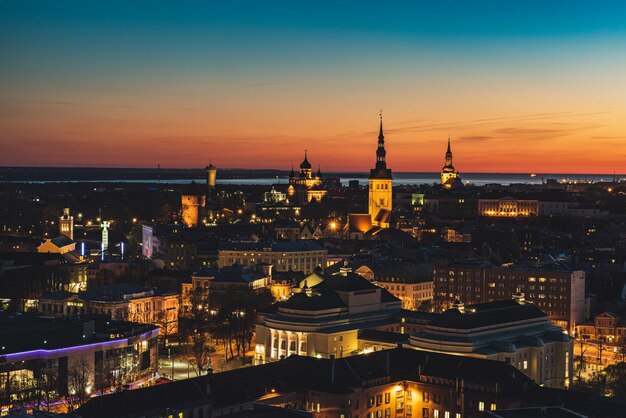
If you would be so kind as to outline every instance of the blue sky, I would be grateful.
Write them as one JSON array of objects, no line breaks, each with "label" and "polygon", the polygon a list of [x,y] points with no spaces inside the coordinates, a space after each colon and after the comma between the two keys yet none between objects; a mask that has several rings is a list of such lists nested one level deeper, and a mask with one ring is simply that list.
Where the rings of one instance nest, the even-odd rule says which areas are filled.
[{"label": "blue sky", "polygon": [[[550,1],[257,2],[151,1],[4,1],[0,2],[0,84],[0,141],[7,151],[0,164],[35,165],[151,165],[172,151],[160,143],[178,142],[192,154],[174,153],[170,165],[203,165],[196,157],[199,147],[207,147],[223,165],[253,165],[259,160],[244,152],[247,144],[270,143],[291,156],[313,141],[335,142],[340,137],[350,149],[367,142],[379,108],[384,108],[389,131],[398,133],[398,145],[403,151],[415,143],[427,160],[423,169],[438,169],[441,150],[431,147],[451,131],[472,170],[530,170],[539,155],[569,144],[578,150],[567,157],[577,166],[589,160],[588,169],[604,165],[598,154],[590,161],[589,141],[599,136],[613,146],[623,140],[626,60],[626,2]],[[331,169],[366,169],[371,163],[364,148],[357,162],[345,162],[320,144],[318,155]],[[500,163],[493,160],[481,162],[479,157],[508,139],[512,128],[520,134],[518,143]],[[542,126],[503,126],[530,114],[552,114]],[[546,138],[556,124],[574,123],[566,114],[576,114],[577,128]],[[291,157],[274,152],[266,158],[268,166],[289,165]],[[95,159],[88,147],[105,141],[111,146],[109,153]],[[54,150],[65,144],[76,144],[76,154],[72,160]],[[245,146],[238,154],[223,148],[221,137]],[[398,167],[415,170],[412,160],[399,158]],[[621,153],[607,164],[620,167]],[[492,124],[476,126],[477,120],[493,120]],[[418,120],[420,129],[404,128]],[[542,142],[545,148],[521,145]],[[481,143],[467,138],[492,138]],[[129,153],[143,154],[141,158],[131,159]],[[34,148],[51,151],[33,154]]]}]

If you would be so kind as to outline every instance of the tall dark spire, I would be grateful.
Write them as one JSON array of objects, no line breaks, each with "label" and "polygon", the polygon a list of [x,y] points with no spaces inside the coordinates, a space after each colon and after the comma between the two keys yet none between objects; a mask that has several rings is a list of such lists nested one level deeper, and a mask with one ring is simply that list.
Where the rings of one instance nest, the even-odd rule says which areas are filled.
[{"label": "tall dark spire", "polygon": [[447,150],[445,156],[445,161],[444,170],[447,171],[453,172],[454,170],[452,163],[453,158],[451,150],[451,144],[450,135],[448,138]]},{"label": "tall dark spire", "polygon": [[380,117],[380,127],[378,139],[378,147],[376,153],[376,169],[386,169],[386,154],[383,131],[382,110],[379,115]]}]

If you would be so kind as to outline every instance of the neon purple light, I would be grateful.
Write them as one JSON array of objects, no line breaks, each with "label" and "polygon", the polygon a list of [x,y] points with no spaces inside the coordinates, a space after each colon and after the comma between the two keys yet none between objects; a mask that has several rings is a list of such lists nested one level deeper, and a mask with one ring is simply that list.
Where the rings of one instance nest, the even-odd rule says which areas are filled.
[{"label": "neon purple light", "polygon": [[4,355],[7,362],[17,362],[35,358],[50,358],[61,357],[77,351],[88,349],[92,347],[105,348],[117,344],[125,342],[127,344],[130,339],[138,338],[141,339],[152,338],[158,334],[158,328],[139,335],[121,339],[100,342],[76,346],[49,350],[44,349],[40,349],[23,352]]}]

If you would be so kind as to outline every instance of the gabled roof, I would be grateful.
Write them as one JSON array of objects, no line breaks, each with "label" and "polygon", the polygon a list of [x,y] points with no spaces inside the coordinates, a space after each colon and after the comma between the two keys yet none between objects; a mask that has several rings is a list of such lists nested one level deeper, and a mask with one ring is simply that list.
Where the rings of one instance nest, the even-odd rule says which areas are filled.
[{"label": "gabled roof", "polygon": [[360,232],[363,233],[367,232],[371,227],[371,216],[368,214],[349,214],[348,228],[350,233]]},{"label": "gabled roof", "polygon": [[50,240],[50,242],[60,248],[63,247],[77,243],[76,242],[68,237],[61,235]]},{"label": "gabled roof", "polygon": [[389,223],[391,216],[391,211],[385,209],[381,209],[376,216],[375,219],[376,222],[387,223]]}]

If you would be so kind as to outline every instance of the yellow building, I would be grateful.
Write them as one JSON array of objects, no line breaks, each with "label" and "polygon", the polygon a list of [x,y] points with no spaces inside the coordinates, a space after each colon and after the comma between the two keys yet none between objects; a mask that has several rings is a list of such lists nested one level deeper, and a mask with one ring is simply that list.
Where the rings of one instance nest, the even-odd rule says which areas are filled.
[{"label": "yellow building", "polygon": [[188,227],[197,227],[200,218],[201,210],[206,206],[206,197],[204,193],[195,182],[192,182],[189,188],[181,195],[181,216],[184,225]]},{"label": "yellow building", "polygon": [[441,176],[441,182],[442,186],[446,189],[451,189],[456,188],[462,185],[461,180],[452,163],[452,155],[450,142],[450,138],[448,138],[448,142],[447,151],[445,155],[445,163],[442,169]]},{"label": "yellow building", "polygon": [[369,185],[368,214],[370,215],[372,225],[382,228],[388,228],[389,226],[392,208],[392,171],[386,167],[386,151],[384,145],[384,140],[382,120],[381,114],[380,129],[378,140],[378,147],[376,153],[376,163],[375,168],[370,170]]},{"label": "yellow building", "polygon": [[73,216],[71,216],[69,208],[64,208],[63,214],[59,219],[59,234],[65,236],[71,240],[73,240],[74,225],[73,220]]}]

